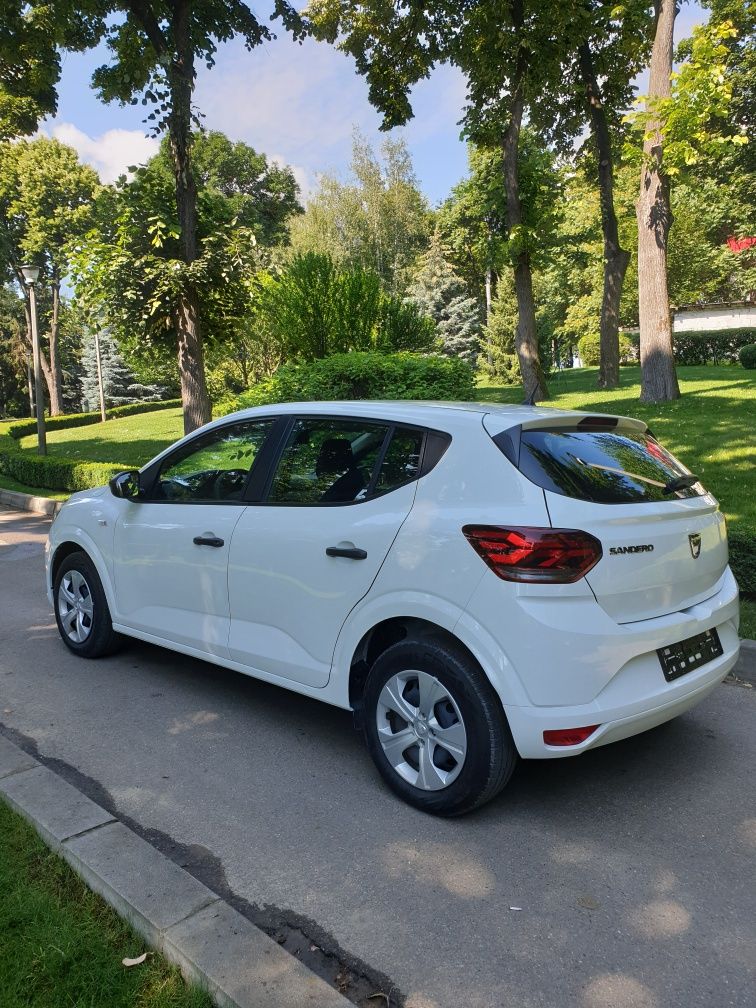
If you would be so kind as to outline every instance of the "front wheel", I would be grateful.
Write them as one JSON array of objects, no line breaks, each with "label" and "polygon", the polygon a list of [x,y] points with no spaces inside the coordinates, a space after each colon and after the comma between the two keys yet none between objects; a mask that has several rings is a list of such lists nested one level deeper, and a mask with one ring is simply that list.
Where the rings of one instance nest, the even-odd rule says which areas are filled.
[{"label": "front wheel", "polygon": [[392,790],[411,805],[433,814],[448,816],[464,814],[492,799],[508,782],[518,757],[500,701],[479,667],[461,650],[438,638],[396,643],[379,657],[368,676],[365,693],[364,721],[367,746],[380,773]]},{"label": "front wheel", "polygon": [[83,552],[75,552],[65,558],[56,572],[53,589],[56,620],[62,640],[71,651],[85,658],[97,658],[111,653],[118,648],[122,640],[121,636],[113,630],[109,609],[100,578],[89,556]]}]

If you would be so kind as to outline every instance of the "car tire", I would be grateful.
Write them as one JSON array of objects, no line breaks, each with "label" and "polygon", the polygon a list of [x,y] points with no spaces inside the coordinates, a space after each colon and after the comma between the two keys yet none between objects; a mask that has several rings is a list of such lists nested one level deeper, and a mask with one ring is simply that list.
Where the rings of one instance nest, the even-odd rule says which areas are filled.
[{"label": "car tire", "polygon": [[53,597],[56,620],[62,640],[73,653],[86,658],[98,658],[112,653],[118,649],[122,642],[122,636],[113,630],[109,608],[101,580],[90,557],[82,551],[70,554],[61,563],[54,578]]},{"label": "car tire", "polygon": [[517,761],[517,753],[500,700],[479,666],[459,647],[443,639],[432,637],[400,641],[381,654],[369,672],[364,695],[364,731],[368,749],[383,779],[400,798],[424,812],[447,817],[464,814],[488,802],[503,789],[512,774]]}]

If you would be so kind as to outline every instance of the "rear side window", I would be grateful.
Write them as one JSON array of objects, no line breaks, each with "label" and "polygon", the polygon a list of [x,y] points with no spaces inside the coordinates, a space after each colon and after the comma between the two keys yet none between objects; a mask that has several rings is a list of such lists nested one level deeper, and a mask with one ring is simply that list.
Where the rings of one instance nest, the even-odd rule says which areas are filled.
[{"label": "rear side window", "polygon": [[375,492],[381,495],[417,478],[420,470],[420,464],[424,435],[422,431],[397,428],[394,432],[383,460],[375,486]]},{"label": "rear side window", "polygon": [[664,493],[664,489],[672,479],[689,474],[687,470],[648,433],[632,430],[524,429],[520,438],[518,468],[532,482],[552,492],[578,499],[605,504],[654,502],[701,496],[705,491],[700,483]]}]

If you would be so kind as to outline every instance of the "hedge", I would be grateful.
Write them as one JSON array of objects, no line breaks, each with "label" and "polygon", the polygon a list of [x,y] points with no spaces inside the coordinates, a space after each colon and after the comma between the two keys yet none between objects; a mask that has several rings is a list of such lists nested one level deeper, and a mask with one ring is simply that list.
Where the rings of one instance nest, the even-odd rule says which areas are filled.
[{"label": "hedge", "polygon": [[[691,331],[674,333],[673,339],[675,360],[677,364],[685,366],[698,366],[710,364],[737,363],[740,349],[747,345],[756,343],[756,327],[703,331]],[[629,337],[635,348],[639,348],[639,336],[632,333]]]},{"label": "hedge", "polygon": [[304,364],[286,364],[278,368],[274,375],[239,396],[236,400],[217,404],[216,415],[248,407],[291,401],[387,399],[392,400],[469,400],[475,398],[475,376],[472,368],[462,360],[438,355],[422,355],[403,352],[390,354],[367,352],[352,352],[332,356]]},{"label": "hedge", "polygon": [[[178,407],[182,406],[182,401],[177,399],[152,402],[144,401],[111,408],[105,411],[108,419],[115,419],[132,415]],[[100,411],[92,412],[45,417],[45,426],[47,431],[79,427],[97,423],[101,421]],[[7,434],[18,441],[25,436],[36,433],[36,418],[20,420],[7,426]]]},{"label": "hedge", "polygon": [[746,369],[756,369],[756,344],[747,344],[740,348],[739,357],[741,365]]},{"label": "hedge", "polygon": [[756,534],[748,529],[730,529],[728,531],[729,559],[732,570],[740,589],[741,593],[752,596],[756,596]]},{"label": "hedge", "polygon": [[40,456],[28,451],[23,451],[14,446],[10,448],[0,444],[0,472],[28,486],[39,487],[54,490],[65,490],[73,492],[105,484],[114,474],[128,467],[113,464],[77,461],[73,462],[54,456]]}]

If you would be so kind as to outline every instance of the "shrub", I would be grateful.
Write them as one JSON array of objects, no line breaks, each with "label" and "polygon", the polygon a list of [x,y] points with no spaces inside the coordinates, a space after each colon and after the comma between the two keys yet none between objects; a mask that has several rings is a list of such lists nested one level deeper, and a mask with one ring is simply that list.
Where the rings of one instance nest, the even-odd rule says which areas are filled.
[{"label": "shrub", "polygon": [[678,364],[690,366],[726,363],[737,363],[739,350],[746,345],[756,343],[756,328],[751,328],[718,330],[674,333],[674,349],[675,359]]},{"label": "shrub", "polygon": [[[183,403],[180,399],[158,402],[144,402],[134,403],[108,409],[105,414],[110,420],[142,413],[178,407]],[[93,412],[46,417],[45,426],[47,431],[80,427],[101,422],[101,413]],[[36,419],[23,419],[9,425],[6,434],[18,441],[25,436],[36,433]]]},{"label": "shrub", "polygon": [[739,353],[739,359],[742,366],[747,369],[756,369],[756,343],[748,344],[741,347]]},{"label": "shrub", "polygon": [[728,530],[729,562],[742,594],[756,595],[756,534],[752,529],[740,529]]},{"label": "shrub", "polygon": [[[582,361],[584,366],[598,366],[600,362],[600,337],[596,334],[585,334],[578,340],[577,347],[578,354]],[[635,361],[633,343],[627,336],[620,334],[618,338],[619,342],[619,363],[621,364]]]},{"label": "shrub", "polygon": [[76,491],[87,489],[104,484],[117,472],[128,467],[105,463],[83,462],[72,462],[57,456],[39,456],[29,451],[22,451],[15,446],[11,448],[0,446],[0,472],[26,485],[56,490]]},{"label": "shrub", "polygon": [[226,402],[221,405],[225,411],[231,405],[234,409],[290,401],[357,399],[428,400],[436,399],[464,400],[473,398],[475,393],[474,373],[471,367],[463,361],[436,355],[425,356],[407,353],[382,354],[367,352],[354,352],[346,354],[338,354],[306,364],[286,364],[279,368],[274,375],[238,397],[235,403]]}]

